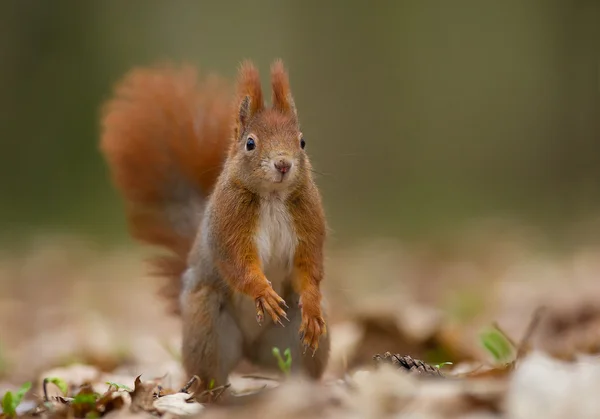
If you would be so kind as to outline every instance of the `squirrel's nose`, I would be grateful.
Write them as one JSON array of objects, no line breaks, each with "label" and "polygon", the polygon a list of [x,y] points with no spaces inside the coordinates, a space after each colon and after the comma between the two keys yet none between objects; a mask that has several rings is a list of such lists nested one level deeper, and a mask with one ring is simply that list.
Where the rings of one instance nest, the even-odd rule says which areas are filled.
[{"label": "squirrel's nose", "polygon": [[292,165],[290,161],[286,159],[281,158],[277,160],[276,160],[274,164],[275,168],[280,172],[284,174],[288,172]]}]

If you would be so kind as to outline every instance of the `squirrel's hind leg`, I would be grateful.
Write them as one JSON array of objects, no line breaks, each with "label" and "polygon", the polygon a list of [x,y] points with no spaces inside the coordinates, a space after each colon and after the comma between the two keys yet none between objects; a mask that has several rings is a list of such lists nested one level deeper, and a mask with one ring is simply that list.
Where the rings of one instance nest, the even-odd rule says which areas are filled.
[{"label": "squirrel's hind leg", "polygon": [[[299,298],[297,294],[292,293],[284,299],[289,307],[286,312],[290,322],[283,320],[284,326],[269,322],[266,329],[261,335],[255,345],[253,345],[250,352],[244,355],[256,365],[271,370],[279,370],[277,360],[273,354],[272,349],[276,346],[284,358],[284,351],[289,347],[292,357],[291,370],[292,374],[300,373],[311,378],[318,379],[323,375],[328,362],[330,350],[330,338],[328,333],[319,339],[319,347],[313,356],[312,350],[307,349],[305,354],[299,331],[301,320],[301,310],[298,306]],[[327,321],[326,312],[322,313]]]},{"label": "squirrel's hind leg", "polygon": [[223,296],[216,292],[210,287],[201,287],[184,295],[182,307],[183,325],[182,359],[184,368],[189,378],[196,375],[201,379],[200,387],[195,391],[198,393],[211,387],[217,387],[227,384],[228,376],[240,361],[242,354],[242,334],[228,310],[226,310],[226,302]]}]

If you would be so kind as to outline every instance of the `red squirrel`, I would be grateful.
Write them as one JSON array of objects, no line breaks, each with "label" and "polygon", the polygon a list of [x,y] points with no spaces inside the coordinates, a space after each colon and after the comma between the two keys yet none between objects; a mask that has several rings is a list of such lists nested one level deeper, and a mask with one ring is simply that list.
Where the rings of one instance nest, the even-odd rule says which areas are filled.
[{"label": "red squirrel", "polygon": [[229,84],[215,76],[199,79],[193,67],[161,66],[133,69],[116,86],[113,97],[104,104],[101,120],[100,148],[108,164],[113,182],[124,200],[129,229],[133,237],[148,244],[163,247],[168,253],[151,260],[156,273],[170,280],[161,291],[170,301],[172,311],[182,318],[182,362],[188,376],[198,375],[204,388],[210,383],[219,386],[227,383],[228,377],[242,359],[264,368],[278,368],[271,348],[291,349],[292,371],[316,379],[321,379],[328,362],[330,344],[320,286],[324,273],[324,246],[327,226],[320,193],[315,184],[286,70],[280,59],[271,65],[272,107],[265,106],[258,70],[249,60],[240,65],[237,83],[237,94],[230,93]]}]

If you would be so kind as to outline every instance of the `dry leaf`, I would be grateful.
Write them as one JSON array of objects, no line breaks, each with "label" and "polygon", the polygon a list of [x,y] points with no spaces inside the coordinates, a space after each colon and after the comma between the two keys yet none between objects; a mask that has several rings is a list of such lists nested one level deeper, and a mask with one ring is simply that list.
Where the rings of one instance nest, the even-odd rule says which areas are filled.
[{"label": "dry leaf", "polygon": [[191,400],[193,396],[186,393],[176,393],[172,394],[169,394],[154,400],[153,405],[156,410],[161,413],[170,413],[179,416],[186,416],[200,413],[204,409],[203,405],[195,401]]},{"label": "dry leaf", "polygon": [[573,360],[579,353],[588,354],[600,354],[600,310],[597,301],[577,301],[576,303],[566,307],[559,308],[555,307],[548,310],[541,324],[539,332],[539,348],[554,356],[567,360]]},{"label": "dry leaf", "polygon": [[151,381],[142,382],[140,378],[141,375],[136,377],[134,384],[134,390],[130,393],[131,397],[131,404],[130,408],[133,412],[142,411],[147,411],[149,412],[154,410],[154,406],[153,406],[155,389],[157,388],[157,384],[155,382]]},{"label": "dry leaf", "polygon": [[104,414],[106,414],[114,410],[120,410],[125,406],[126,402],[124,396],[122,392],[113,391],[109,391],[104,394],[96,403],[97,409]]}]

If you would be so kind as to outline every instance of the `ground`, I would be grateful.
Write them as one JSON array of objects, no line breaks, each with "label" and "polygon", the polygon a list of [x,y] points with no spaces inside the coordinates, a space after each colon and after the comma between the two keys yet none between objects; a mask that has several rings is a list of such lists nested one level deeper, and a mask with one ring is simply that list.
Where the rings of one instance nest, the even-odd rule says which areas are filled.
[{"label": "ground", "polygon": [[[179,364],[179,318],[167,315],[155,292],[160,283],[147,275],[143,251],[136,245],[102,248],[74,238],[46,238],[20,253],[6,252],[0,259],[0,396],[4,397],[4,414],[8,416],[20,386],[30,381],[32,386],[17,409],[17,415],[134,416],[161,415],[165,416],[252,417],[267,413],[287,417],[403,417],[421,413],[421,417],[566,417],[588,417],[585,413],[600,411],[596,395],[600,389],[600,280],[600,247],[579,245],[558,254],[546,252],[533,237],[503,229],[501,234],[471,234],[444,246],[407,245],[391,240],[372,241],[328,251],[324,290],[331,314],[332,357],[325,379],[318,384],[298,378],[272,377],[256,371],[250,379],[243,369],[232,377],[229,389],[215,389],[208,397],[230,406],[224,408],[189,401],[195,381],[183,393],[180,388],[192,378],[184,375]],[[377,354],[395,362],[377,362]],[[93,392],[106,396],[97,401]],[[60,385],[67,385],[66,393],[61,393]]]}]

